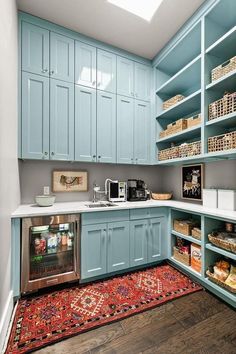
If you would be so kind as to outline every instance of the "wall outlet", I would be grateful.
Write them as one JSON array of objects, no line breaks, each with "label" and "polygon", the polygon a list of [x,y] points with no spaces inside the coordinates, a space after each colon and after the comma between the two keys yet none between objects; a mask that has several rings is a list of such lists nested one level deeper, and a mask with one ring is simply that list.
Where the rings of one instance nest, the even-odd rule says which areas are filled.
[{"label": "wall outlet", "polygon": [[44,195],[49,195],[50,193],[50,187],[48,186],[44,186],[43,191],[44,191]]}]

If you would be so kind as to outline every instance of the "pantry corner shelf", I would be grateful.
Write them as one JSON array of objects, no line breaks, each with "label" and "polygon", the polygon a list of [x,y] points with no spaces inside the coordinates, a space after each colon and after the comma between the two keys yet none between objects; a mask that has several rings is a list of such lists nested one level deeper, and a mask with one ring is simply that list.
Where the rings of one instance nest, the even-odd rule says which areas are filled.
[{"label": "pantry corner shelf", "polygon": [[198,155],[192,156],[182,158],[168,159],[170,160],[157,161],[157,164],[162,165],[176,165],[194,162],[199,162],[203,161],[204,157],[203,153],[202,155]]},{"label": "pantry corner shelf", "polygon": [[223,52],[225,57],[231,57],[235,51],[234,48],[235,48],[236,34],[236,26],[232,28],[216,41],[212,44],[206,49],[205,53],[208,54],[215,56],[220,56]]},{"label": "pantry corner shelf", "polygon": [[188,241],[196,244],[201,245],[201,241],[196,239],[197,238],[191,237],[193,236],[188,236],[180,233],[174,230],[171,231],[172,235],[182,238]]},{"label": "pantry corner shelf", "polygon": [[236,88],[235,82],[236,76],[236,70],[231,71],[231,72],[217,80],[212,82],[206,86],[206,90],[211,90],[209,89],[216,90],[225,90],[229,91],[234,90],[235,92]]},{"label": "pantry corner shelf", "polygon": [[219,117],[206,122],[206,126],[218,125],[224,127],[229,128],[233,127],[232,128],[236,127],[236,112],[234,112],[229,114],[228,114],[224,116]]},{"label": "pantry corner shelf", "polygon": [[204,246],[208,249],[216,253],[218,253],[226,257],[230,258],[234,260],[236,260],[236,254],[233,253],[225,250],[216,246],[210,243],[208,243]]},{"label": "pantry corner shelf", "polygon": [[171,261],[172,262],[183,269],[184,270],[185,270],[190,273],[196,277],[200,279],[202,279],[202,277],[200,273],[196,271],[190,266],[188,266],[184,264],[183,263],[178,261],[172,256],[170,259]]},{"label": "pantry corner shelf", "polygon": [[218,285],[212,281],[211,281],[207,276],[204,280],[206,284],[207,284],[213,288],[218,292],[220,293],[227,298],[231,300],[234,304],[235,307],[236,295],[236,294],[234,294],[229,291]]}]

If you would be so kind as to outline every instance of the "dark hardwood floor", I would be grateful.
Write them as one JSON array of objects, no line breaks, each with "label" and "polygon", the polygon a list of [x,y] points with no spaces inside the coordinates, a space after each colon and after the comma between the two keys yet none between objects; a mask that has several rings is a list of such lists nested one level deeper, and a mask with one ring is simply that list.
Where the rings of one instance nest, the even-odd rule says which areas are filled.
[{"label": "dark hardwood floor", "polygon": [[236,312],[230,307],[206,291],[201,291],[175,300],[155,309],[134,316],[115,323],[98,328],[63,341],[34,352],[38,354],[78,354],[82,353],[91,354],[99,353],[106,354],[152,354],[156,353],[161,354],[186,354],[190,353],[199,354],[236,354]]}]

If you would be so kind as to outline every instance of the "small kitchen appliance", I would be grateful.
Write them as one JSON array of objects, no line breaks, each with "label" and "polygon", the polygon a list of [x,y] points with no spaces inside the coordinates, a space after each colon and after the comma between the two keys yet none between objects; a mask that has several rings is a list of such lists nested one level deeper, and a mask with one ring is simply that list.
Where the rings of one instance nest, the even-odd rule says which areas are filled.
[{"label": "small kitchen appliance", "polygon": [[136,179],[129,179],[128,182],[127,187],[128,185],[127,192],[127,200],[130,201],[146,201],[148,198],[148,191],[146,187],[146,185],[144,181]]},{"label": "small kitchen appliance", "polygon": [[125,202],[127,199],[127,184],[126,182],[118,181],[110,181],[108,185],[108,200],[112,202]]}]

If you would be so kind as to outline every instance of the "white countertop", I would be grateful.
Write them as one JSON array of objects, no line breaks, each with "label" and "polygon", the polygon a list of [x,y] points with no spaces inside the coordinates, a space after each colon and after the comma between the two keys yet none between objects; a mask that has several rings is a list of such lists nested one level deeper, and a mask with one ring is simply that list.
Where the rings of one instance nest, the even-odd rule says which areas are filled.
[{"label": "white countertop", "polygon": [[207,215],[225,218],[236,221],[236,211],[230,211],[211,208],[207,208],[201,205],[178,201],[170,200],[166,201],[162,201],[148,200],[149,201],[129,202],[124,202],[114,203],[118,206],[110,207],[106,207],[90,208],[85,205],[92,203],[88,201],[84,202],[66,202],[56,203],[50,207],[40,207],[34,204],[24,204],[19,206],[12,214],[12,218],[32,217],[34,216],[51,215],[70,214],[90,212],[105,211],[121,210],[126,209],[131,209],[157,207],[167,207],[185,210],[185,211],[194,212]]}]

